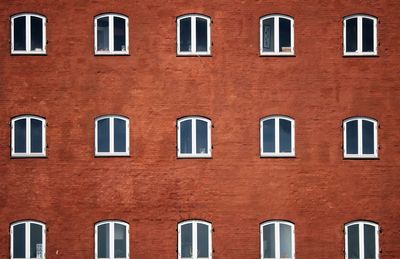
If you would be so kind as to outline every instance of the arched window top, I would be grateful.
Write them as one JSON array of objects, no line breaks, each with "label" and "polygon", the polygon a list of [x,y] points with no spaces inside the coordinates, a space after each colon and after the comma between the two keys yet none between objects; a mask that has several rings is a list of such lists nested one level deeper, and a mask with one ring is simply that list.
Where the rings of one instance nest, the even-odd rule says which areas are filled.
[{"label": "arched window top", "polygon": [[119,115],[105,115],[95,118],[95,156],[129,156],[129,120],[127,117]]},{"label": "arched window top", "polygon": [[43,15],[35,13],[19,13],[11,16],[11,54],[46,54],[46,17]]},{"label": "arched window top", "polygon": [[95,55],[125,55],[129,54],[129,31],[128,26],[129,22],[129,18],[125,15],[117,13],[103,13],[94,17],[95,37]]},{"label": "arched window top", "polygon": [[344,146],[343,150],[345,158],[351,158],[355,159],[360,158],[378,158],[378,123],[375,119],[367,117],[352,117],[348,118],[343,121],[343,140]]},{"label": "arched window top", "polygon": [[177,55],[192,56],[211,55],[211,17],[201,14],[185,14],[177,17]]},{"label": "arched window top", "polygon": [[201,220],[186,220],[178,224],[178,259],[212,259],[212,224],[209,222]]},{"label": "arched window top", "polygon": [[110,259],[129,259],[130,254],[129,249],[129,224],[123,221],[115,220],[107,220],[95,223],[95,259],[103,258]]},{"label": "arched window top", "polygon": [[362,259],[379,259],[379,226],[377,223],[369,221],[364,221],[353,221],[345,224],[345,259],[357,258]]},{"label": "arched window top", "polygon": [[294,55],[294,21],[293,17],[287,15],[281,14],[270,14],[260,17],[260,55]]},{"label": "arched window top", "polygon": [[279,259],[283,258],[294,259],[295,251],[295,234],[294,230],[295,226],[292,222],[280,220],[272,220],[264,222],[260,225],[260,237],[261,259]]},{"label": "arched window top", "polygon": [[378,44],[377,33],[377,27],[378,21],[377,17],[371,15],[365,14],[354,14],[343,17],[343,36],[344,56],[366,56],[377,55],[377,48]]},{"label": "arched window top", "polygon": [[212,225],[212,223],[208,221],[200,219],[186,219],[188,220],[184,220],[178,223],[178,226],[182,226],[183,225],[192,223],[196,222],[194,223],[201,223],[207,225],[211,227]]},{"label": "arched window top", "polygon": [[44,259],[46,258],[46,225],[41,222],[33,220],[16,221],[10,225],[10,234],[11,238],[10,243],[10,251],[11,259],[17,258],[20,259],[41,258]]},{"label": "arched window top", "polygon": [[39,116],[33,115],[19,115],[11,119],[11,157],[46,157],[46,122],[45,118]]},{"label": "arched window top", "polygon": [[212,146],[211,145],[211,120],[207,118],[199,116],[186,116],[188,117],[183,117],[177,120],[177,140],[178,144],[177,151],[177,156],[181,158],[210,158]]},{"label": "arched window top", "polygon": [[289,116],[279,115],[273,115],[265,117],[260,120],[260,153],[261,157],[295,157],[295,120]]}]

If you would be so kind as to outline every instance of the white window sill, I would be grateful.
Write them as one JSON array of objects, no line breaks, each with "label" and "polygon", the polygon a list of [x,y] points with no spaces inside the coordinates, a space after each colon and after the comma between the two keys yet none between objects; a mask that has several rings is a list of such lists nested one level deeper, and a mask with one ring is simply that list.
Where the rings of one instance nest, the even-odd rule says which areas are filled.
[{"label": "white window sill", "polygon": [[372,154],[374,155],[356,155],[350,154],[352,155],[346,154],[344,155],[344,159],[377,159],[379,158],[378,155]]},{"label": "white window sill", "polygon": [[213,156],[210,154],[178,154],[177,157],[180,158],[210,158]]},{"label": "white window sill", "polygon": [[260,52],[260,56],[295,56],[294,52]]},{"label": "white window sill", "polygon": [[178,51],[177,56],[211,56],[211,52],[179,52]]},{"label": "white window sill", "polygon": [[46,55],[46,51],[11,51],[11,54],[14,55]]},{"label": "white window sill", "polygon": [[351,57],[356,57],[365,56],[369,57],[373,56],[377,56],[379,55],[375,52],[346,52],[342,54],[344,55],[342,56]]},{"label": "white window sill", "polygon": [[43,158],[47,157],[45,153],[28,153],[30,154],[26,153],[14,153],[10,156],[13,158]]},{"label": "white window sill", "polygon": [[127,152],[112,153],[106,152],[96,152],[95,155],[95,157],[128,157],[131,155]]},{"label": "white window sill", "polygon": [[295,156],[295,154],[293,153],[261,153],[261,155],[259,155],[263,158],[267,158],[269,157],[276,158],[294,158]]},{"label": "white window sill", "polygon": [[129,51],[120,52],[122,51],[117,52],[101,51],[97,51],[96,53],[95,51],[95,55],[100,55],[98,56],[103,55],[114,56],[118,56],[129,55]]}]

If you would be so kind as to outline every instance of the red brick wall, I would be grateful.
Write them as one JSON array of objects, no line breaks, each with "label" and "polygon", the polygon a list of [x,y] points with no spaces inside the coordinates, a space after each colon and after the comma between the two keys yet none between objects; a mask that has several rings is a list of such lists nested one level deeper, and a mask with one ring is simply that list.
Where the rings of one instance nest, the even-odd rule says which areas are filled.
[{"label": "red brick wall", "polygon": [[[154,0],[150,1],[71,0],[45,1],[0,1],[0,222],[0,258],[9,258],[9,226],[11,222],[23,219],[41,220],[47,224],[47,258],[93,259],[93,232],[95,222],[106,219],[122,219],[130,224],[131,259],[176,258],[177,240],[177,222],[194,217],[212,221],[214,258],[247,259],[259,258],[259,223],[271,219],[286,219],[295,223],[296,259],[343,259],[344,242],[343,225],[351,220],[364,219],[377,221],[383,230],[380,236],[381,259],[400,258],[400,231],[399,130],[400,0],[385,0],[229,1],[225,0],[211,1]],[[27,113],[41,115],[47,118],[48,159],[10,159],[10,117]],[[379,160],[342,160],[342,119],[357,115],[371,116],[379,121]],[[47,17],[47,56],[10,56],[10,15],[24,11],[41,13]],[[94,117],[113,113],[130,117],[131,158],[93,158]],[[214,126],[212,133],[213,159],[176,159],[176,118],[193,113],[211,118]],[[370,58],[343,58],[342,53],[342,17],[353,13],[367,13],[378,17],[379,56]],[[269,114],[286,114],[296,120],[296,158],[259,158],[259,119]],[[118,12],[129,16],[130,56],[93,56],[93,16],[104,12]],[[203,13],[212,17],[212,57],[176,57],[176,16],[189,12]],[[259,17],[271,13],[283,13],[295,18],[295,57],[259,57]]]}]

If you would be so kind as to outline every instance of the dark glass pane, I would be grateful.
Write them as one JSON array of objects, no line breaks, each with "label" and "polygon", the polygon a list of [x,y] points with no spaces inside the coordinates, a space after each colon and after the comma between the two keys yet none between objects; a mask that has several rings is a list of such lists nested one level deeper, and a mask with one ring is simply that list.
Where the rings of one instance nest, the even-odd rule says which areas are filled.
[{"label": "dark glass pane", "polygon": [[15,131],[14,141],[15,147],[15,153],[26,153],[26,119],[20,119],[16,121],[15,121],[14,125],[15,127],[14,131]]},{"label": "dark glass pane", "polygon": [[348,245],[348,258],[351,259],[360,259],[359,250],[359,225],[353,225],[348,227],[348,241],[347,239]]},{"label": "dark glass pane", "polygon": [[275,119],[269,119],[264,121],[263,122],[263,152],[275,152]]},{"label": "dark glass pane", "polygon": [[110,152],[110,119],[106,118],[108,119],[102,119],[98,121],[98,144],[98,152]]},{"label": "dark glass pane", "polygon": [[196,153],[199,154],[204,154],[208,152],[208,137],[207,126],[207,122],[200,120],[196,120]]},{"label": "dark glass pane", "polygon": [[31,240],[30,249],[31,258],[42,258],[43,256],[43,244],[42,240],[43,240],[42,234],[43,234],[42,226],[37,224],[32,223],[31,226],[30,233],[31,231],[30,236]]},{"label": "dark glass pane", "polygon": [[373,123],[369,121],[363,120],[362,123],[362,134],[363,154],[374,154],[374,125]]},{"label": "dark glass pane", "polygon": [[357,25],[357,18],[353,18],[346,20],[346,51],[349,52],[355,52],[357,49],[357,37],[358,33],[357,30],[358,30]]},{"label": "dark glass pane", "polygon": [[189,258],[192,257],[192,243],[193,245],[192,238],[192,223],[190,223],[181,226],[181,256],[186,258],[189,257]]},{"label": "dark glass pane", "polygon": [[180,51],[191,51],[191,18],[189,17],[180,20],[180,43],[179,41],[180,47]]},{"label": "dark glass pane", "polygon": [[14,50],[26,50],[26,18],[24,15],[23,17],[19,17],[14,19]]},{"label": "dark glass pane", "polygon": [[98,226],[98,241],[97,239],[98,245],[98,257],[101,258],[109,258],[110,255],[109,246],[110,233],[109,224],[105,224]]},{"label": "dark glass pane", "polygon": [[97,51],[109,51],[109,17],[105,17],[97,19]]},{"label": "dark glass pane", "polygon": [[370,52],[374,51],[374,23],[372,19],[367,18],[363,18],[362,21],[362,36],[363,48],[363,52]]},{"label": "dark glass pane", "polygon": [[192,153],[192,120],[185,120],[180,123],[180,152],[183,153],[187,154],[188,153]]},{"label": "dark glass pane", "polygon": [[39,120],[35,119],[31,119],[31,152],[34,153],[39,153],[43,152],[43,122]]},{"label": "dark glass pane", "polygon": [[274,18],[268,18],[263,21],[263,51],[273,52],[274,50]]},{"label": "dark glass pane", "polygon": [[264,254],[264,258],[275,258],[275,226],[274,224],[270,224],[263,227],[263,244]]},{"label": "dark glass pane", "polygon": [[280,146],[280,152],[290,152],[292,151],[292,147],[291,138],[292,132],[291,121],[284,119],[279,119],[279,123],[280,127],[279,130],[280,136],[279,140]]},{"label": "dark glass pane", "polygon": [[43,50],[43,21],[42,19],[37,17],[31,16],[31,50],[34,51],[39,51]]},{"label": "dark glass pane", "polygon": [[200,51],[203,52],[207,51],[207,44],[208,46],[207,39],[207,20],[202,18],[196,18],[196,51]]},{"label": "dark glass pane", "polygon": [[358,121],[356,120],[348,122],[347,121],[346,128],[346,148],[347,154],[358,154]]},{"label": "dark glass pane", "polygon": [[283,258],[292,258],[292,241],[291,243],[292,237],[291,226],[284,224],[280,224],[280,257]]},{"label": "dark glass pane", "polygon": [[282,52],[291,52],[291,22],[289,19],[283,18],[279,18],[279,51]]},{"label": "dark glass pane", "polygon": [[26,229],[25,228],[25,224],[18,224],[13,227],[13,256],[16,258],[25,258],[25,249],[26,245],[25,240],[25,233]]},{"label": "dark glass pane", "polygon": [[114,50],[117,51],[125,51],[126,49],[126,43],[125,45],[126,39],[126,28],[125,19],[118,17],[114,17]]},{"label": "dark glass pane", "polygon": [[209,228],[208,226],[204,224],[198,223],[197,228],[197,239],[198,237],[197,244],[197,249],[198,249],[197,253],[198,257],[201,257],[208,258],[209,254]]},{"label": "dark glass pane", "polygon": [[117,152],[126,152],[126,121],[123,121],[125,120],[115,118],[114,121],[114,151]]},{"label": "dark glass pane", "polygon": [[127,254],[126,247],[127,240],[126,239],[126,228],[124,225],[116,223],[114,229],[115,234],[114,235],[114,242],[115,258],[125,258]]},{"label": "dark glass pane", "polygon": [[375,227],[370,225],[365,224],[364,227],[364,253],[365,259],[376,259],[376,242],[375,238],[376,238],[375,232]]}]

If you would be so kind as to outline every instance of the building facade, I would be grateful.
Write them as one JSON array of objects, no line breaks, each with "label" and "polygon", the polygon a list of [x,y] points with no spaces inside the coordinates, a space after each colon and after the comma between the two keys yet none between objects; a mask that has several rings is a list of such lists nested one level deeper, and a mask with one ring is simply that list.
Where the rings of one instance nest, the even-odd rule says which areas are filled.
[{"label": "building facade", "polygon": [[[35,258],[40,255],[48,259],[129,258],[133,259],[174,258],[246,259],[261,258],[335,259],[344,258],[400,258],[399,230],[400,204],[399,158],[400,60],[400,2],[393,0],[369,1],[294,1],[158,1],[39,1],[28,0],[0,2],[0,76],[0,258]],[[183,250],[184,230],[187,222],[191,223],[192,242],[187,251]],[[103,257],[99,235],[106,227],[110,242]],[[119,124],[127,137],[121,143],[112,138]],[[38,228],[45,241],[32,247],[34,228]],[[23,125],[27,137],[20,147],[18,125]],[[123,255],[117,255],[116,239],[125,240]],[[207,253],[203,256],[203,247],[201,230],[207,232]],[[355,245],[348,234],[354,224],[358,227]],[[109,143],[103,148],[99,136],[108,132]],[[203,129],[208,133],[206,140],[193,139]],[[186,132],[182,123],[189,122],[192,135]],[[282,241],[283,235],[289,235],[290,244]],[[366,137],[370,124],[373,140]],[[347,148],[354,144],[357,150],[353,153]],[[105,132],[101,123],[108,118]],[[17,243],[26,250],[14,249]],[[14,234],[21,230],[22,240]],[[17,30],[25,30],[25,34],[17,35]],[[374,233],[368,237],[369,225]],[[349,132],[355,129],[355,140]],[[40,132],[40,142],[34,132]]]}]

